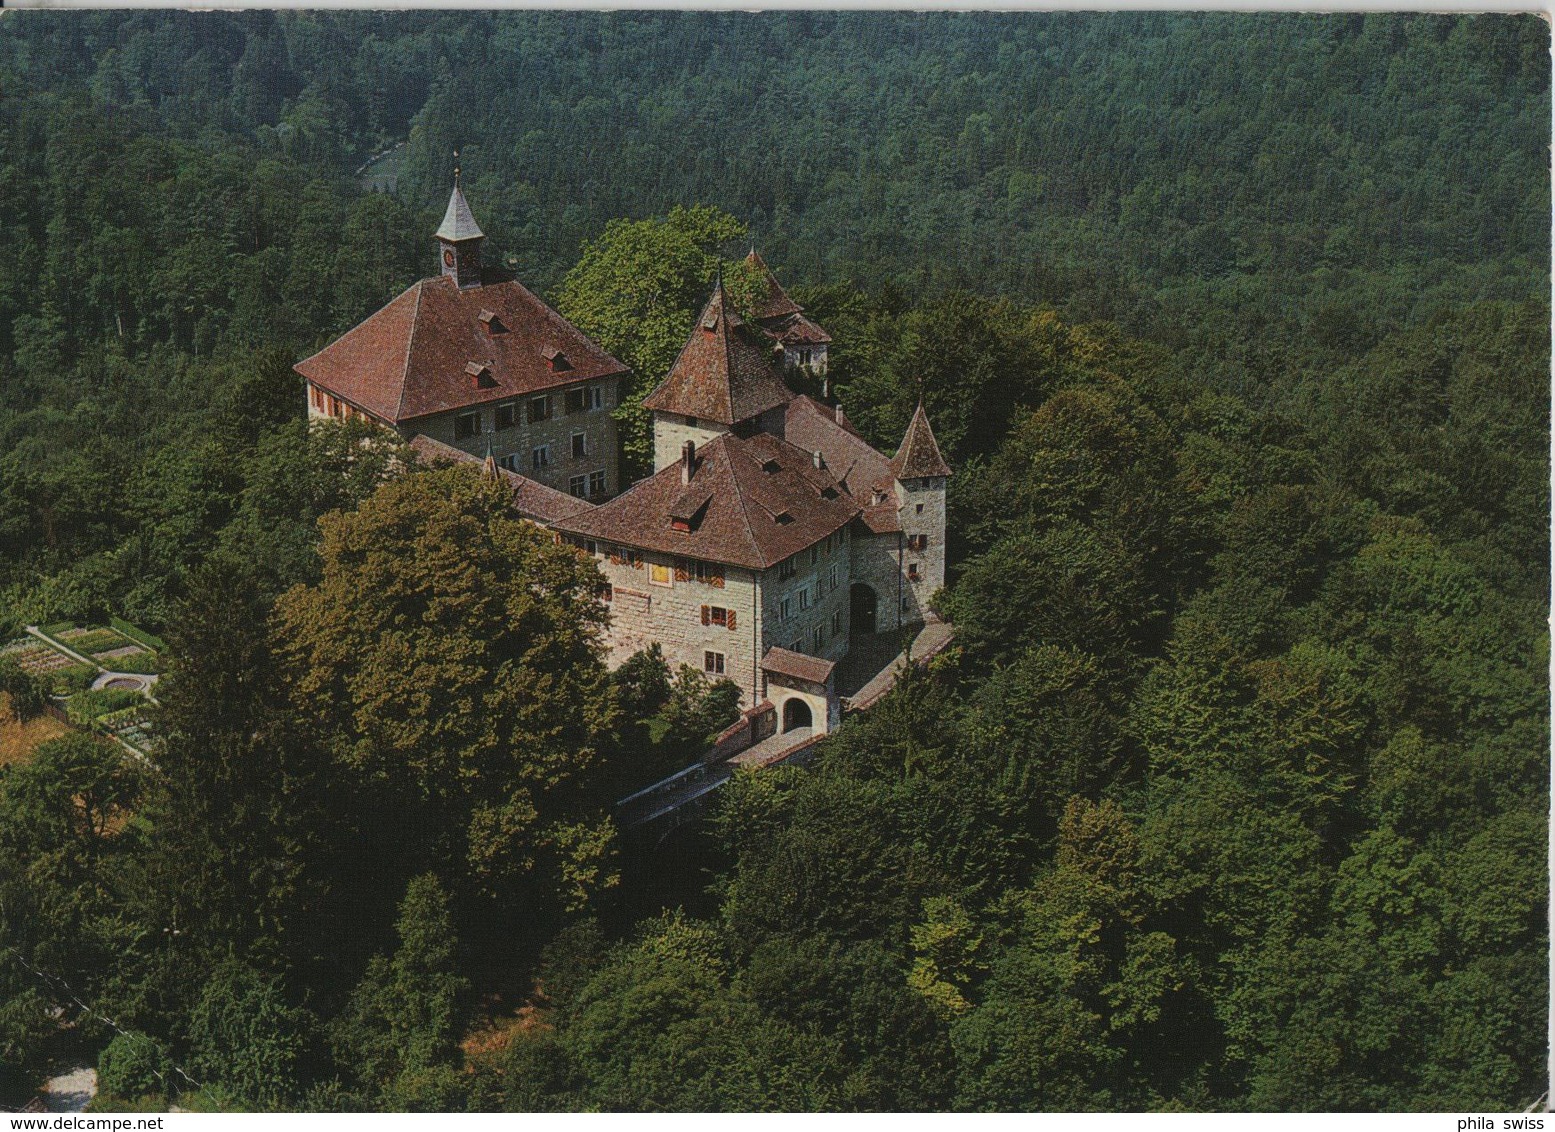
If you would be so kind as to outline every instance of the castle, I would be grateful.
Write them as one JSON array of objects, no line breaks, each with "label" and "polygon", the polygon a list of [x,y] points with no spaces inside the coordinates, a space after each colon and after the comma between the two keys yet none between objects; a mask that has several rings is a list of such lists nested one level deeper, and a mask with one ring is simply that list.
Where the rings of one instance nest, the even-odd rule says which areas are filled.
[{"label": "castle", "polygon": [[929,617],[929,599],[944,582],[947,467],[920,403],[893,458],[871,448],[837,406],[790,390],[784,369],[825,373],[830,336],[793,303],[753,249],[749,261],[766,287],[749,321],[739,316],[719,280],[666,379],[644,400],[653,422],[654,472],[633,485],[620,484],[615,407],[627,369],[515,280],[481,265],[479,230],[457,181],[438,232],[441,276],[420,281],[323,350],[299,364],[312,417],[361,416],[398,431],[425,460],[480,461],[512,489],[515,509],[593,557],[606,581],[611,664],[657,642],[671,666],[686,664],[739,685],[745,708],[772,703],[782,730],[828,731],[840,721],[835,669],[859,636],[896,630]]}]

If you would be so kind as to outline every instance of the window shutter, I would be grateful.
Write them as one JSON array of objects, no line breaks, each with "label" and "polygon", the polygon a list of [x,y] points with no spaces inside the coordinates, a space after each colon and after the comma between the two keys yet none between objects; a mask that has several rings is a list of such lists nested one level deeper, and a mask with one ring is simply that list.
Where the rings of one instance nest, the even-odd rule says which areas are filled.
[{"label": "window shutter", "polygon": [[705,626],[710,624],[710,607],[707,605],[701,605],[701,623]]},{"label": "window shutter", "polygon": [[689,580],[689,575],[684,563],[677,563],[675,570],[675,580],[678,582],[685,582]]},{"label": "window shutter", "polygon": [[728,610],[727,618],[728,628],[732,631],[736,629],[736,612],[732,609]]}]

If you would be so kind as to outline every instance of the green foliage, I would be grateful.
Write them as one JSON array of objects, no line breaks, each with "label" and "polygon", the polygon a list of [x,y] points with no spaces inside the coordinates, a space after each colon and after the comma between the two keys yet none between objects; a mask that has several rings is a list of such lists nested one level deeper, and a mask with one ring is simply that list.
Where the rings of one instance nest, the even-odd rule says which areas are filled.
[{"label": "green foliage", "polygon": [[[704,204],[686,208],[676,205],[663,220],[611,220],[598,237],[584,244],[580,261],[565,277],[556,293],[559,312],[633,370],[615,411],[630,467],[639,471],[652,466],[652,438],[649,417],[641,401],[665,378],[685,341],[699,308],[705,302],[724,249],[744,238],[747,229],[731,215]],[[728,268],[726,284],[738,305],[745,306],[754,298],[756,282],[741,262]]]},{"label": "green foliage", "polygon": [[99,1056],[97,1066],[99,1092],[118,1099],[131,1100],[155,1093],[167,1096],[173,1093],[177,1084],[172,1078],[173,1065],[167,1051],[153,1040],[142,1034],[128,1031],[116,1035]]},{"label": "green foliage", "polygon": [[[0,775],[0,1092],[26,1093],[51,1063],[109,1042],[81,1001],[193,1059],[207,1087],[181,1103],[208,1109],[1107,1109],[1489,1110],[1526,1106],[1540,1091],[1548,981],[1548,28],[1525,16],[1170,14],[33,13],[0,35],[0,621],[113,625],[167,658],[155,774],[92,736],[70,735]],[[922,397],[949,461],[951,651],[819,747],[810,766],[739,775],[721,788],[706,843],[649,857],[632,905],[601,903],[618,870],[605,802],[699,750],[733,714],[734,694],[645,653],[605,675],[590,570],[520,523],[473,476],[410,474],[398,439],[356,422],[307,425],[292,365],[423,274],[456,145],[492,256],[543,292],[636,373],[622,410],[630,459],[646,460],[640,398],[667,373],[718,264],[750,235],[834,342],[830,385],[870,443],[890,452]],[[496,1067],[455,1048],[466,1006],[525,997],[541,942],[585,907],[540,959],[540,992]],[[363,192],[342,170],[405,137],[397,193]],[[46,677],[53,691],[80,693],[96,674],[82,667]],[[115,1038],[104,1076],[147,1077]],[[704,880],[703,915],[657,913]],[[748,307],[751,279],[727,264],[724,281]]]},{"label": "green foliage", "polygon": [[144,697],[138,691],[127,689],[105,689],[78,692],[67,701],[67,713],[72,723],[85,726],[103,716],[144,701]]},{"label": "green foliage", "polygon": [[47,699],[48,690],[43,681],[30,674],[12,657],[0,655],[0,692],[7,694],[9,714],[18,721],[26,721],[40,714]]},{"label": "green foliage", "polygon": [[356,511],[323,518],[322,580],[287,592],[277,605],[273,635],[294,711],[312,728],[343,774],[373,796],[363,821],[417,832],[382,841],[387,860],[434,863],[470,876],[490,892],[508,892],[539,877],[581,899],[614,881],[603,868],[610,843],[603,816],[582,806],[577,789],[614,722],[615,710],[601,656],[602,610],[594,597],[598,583],[594,566],[509,511],[507,494],[465,467],[420,472],[386,483]]},{"label": "green foliage", "polygon": [[446,894],[434,874],[426,874],[412,879],[401,904],[396,928],[400,944],[392,959],[375,956],[343,1013],[331,1023],[331,1040],[340,1063],[351,1067],[358,1080],[370,1090],[384,1092],[389,1107],[424,1111],[447,1087],[443,1082],[447,1073],[457,1074],[458,1001],[469,985],[458,972],[456,939]]},{"label": "green foliage", "polygon": [[310,1022],[305,1012],[287,1004],[281,981],[234,960],[218,965],[195,1005],[189,1023],[191,1055],[196,1073],[226,1084],[245,1105],[264,1110],[284,1107],[295,1095],[298,1067]]}]

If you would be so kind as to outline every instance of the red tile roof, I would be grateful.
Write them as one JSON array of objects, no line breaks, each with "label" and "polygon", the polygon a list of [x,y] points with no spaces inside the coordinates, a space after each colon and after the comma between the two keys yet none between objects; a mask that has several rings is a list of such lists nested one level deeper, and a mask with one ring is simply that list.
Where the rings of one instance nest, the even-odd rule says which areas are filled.
[{"label": "red tile roof", "polygon": [[773,646],[764,655],[761,662],[761,669],[766,673],[795,678],[816,684],[826,685],[836,666],[835,662]]},{"label": "red tile roof", "polygon": [[747,420],[787,402],[792,395],[771,365],[767,350],[759,343],[731,307],[720,280],[698,318],[690,336],[663,383],[643,401],[647,409],[685,415],[729,425]]},{"label": "red tile roof", "polygon": [[945,476],[952,475],[951,470],[944,460],[935,440],[921,401],[920,400],[897,454],[891,462],[891,471],[900,479]]},{"label": "red tile roof", "polygon": [[[516,280],[495,278],[484,285],[460,290],[448,276],[422,280],[331,344],[294,368],[311,382],[385,422],[397,424],[420,417],[626,372],[626,367],[604,351]],[[554,370],[544,354],[549,349],[565,355],[570,368]],[[472,364],[489,366],[490,381],[476,381],[466,369]]]},{"label": "red tile roof", "polygon": [[[551,524],[563,517],[594,509],[592,504],[500,467],[496,471],[511,490],[514,508],[523,517]],[[484,465],[484,459],[421,434],[417,434],[408,442],[421,462],[431,465],[446,464],[465,464]]]},{"label": "red tile roof", "polygon": [[795,314],[774,325],[769,323],[765,325],[766,332],[777,341],[786,345],[814,345],[831,343],[832,338],[825,330],[802,314]]},{"label": "red tile roof", "polygon": [[[725,433],[698,450],[690,483],[682,483],[682,463],[677,461],[613,499],[585,512],[567,516],[553,525],[562,532],[695,559],[763,570],[810,546],[846,525],[860,511],[857,502],[842,489],[830,471],[814,468],[811,454],[765,433],[743,440]],[[690,530],[674,530],[675,518],[689,519]]]},{"label": "red tile roof", "polygon": [[781,318],[802,313],[802,308],[789,298],[771,271],[753,247],[746,259],[746,264],[759,272],[765,285],[765,292],[758,298],[751,316],[758,321]]},{"label": "red tile roof", "polygon": [[[865,441],[841,415],[841,409],[830,407],[802,394],[790,401],[785,414],[785,436],[788,442],[806,451],[822,453],[827,469],[841,481],[845,489],[863,510],[862,520],[874,533],[889,533],[901,530],[893,475],[889,461]],[[881,502],[873,503],[876,493],[882,495]]]}]

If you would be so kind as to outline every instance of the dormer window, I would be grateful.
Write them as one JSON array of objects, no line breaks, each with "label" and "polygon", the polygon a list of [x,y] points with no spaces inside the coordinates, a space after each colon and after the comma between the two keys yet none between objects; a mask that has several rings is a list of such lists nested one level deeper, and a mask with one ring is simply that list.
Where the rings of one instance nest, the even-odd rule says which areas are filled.
[{"label": "dormer window", "polygon": [[716,332],[718,325],[718,313],[716,309],[710,306],[705,318],[701,321],[701,328],[706,332],[710,334]]},{"label": "dormer window", "polygon": [[871,505],[878,505],[884,502],[885,498],[885,493],[877,487],[871,491]]},{"label": "dormer window", "polygon": [[762,467],[763,471],[769,474],[774,474],[781,471],[781,464],[775,459],[770,459],[763,462]]},{"label": "dormer window", "polygon": [[774,515],[774,521],[780,525],[788,525],[794,521],[793,517],[789,511],[785,510]]},{"label": "dormer window", "polygon": [[572,367],[566,355],[553,347],[545,347],[541,352],[552,372],[569,371]]},{"label": "dormer window", "polygon": [[507,329],[495,312],[483,308],[478,315],[478,319],[488,333],[493,335],[505,332]]},{"label": "dormer window", "polygon": [[465,371],[474,387],[483,389],[496,387],[497,382],[491,372],[490,366],[486,363],[470,362],[465,366]]},{"label": "dormer window", "polygon": [[835,487],[828,485],[821,489],[821,496],[826,499],[831,500],[838,498],[838,493]]}]

